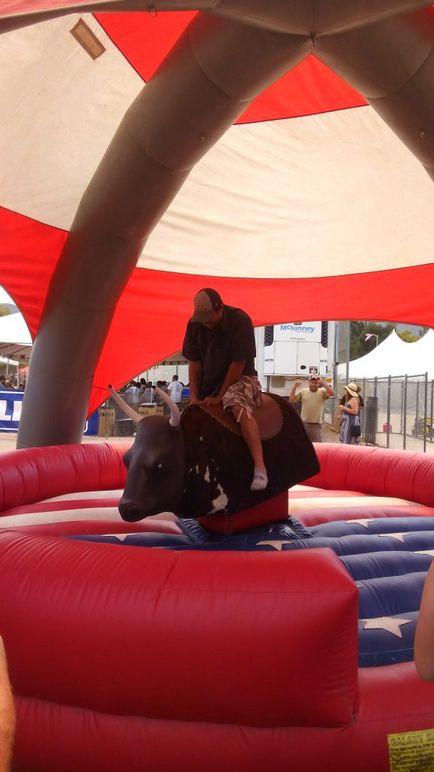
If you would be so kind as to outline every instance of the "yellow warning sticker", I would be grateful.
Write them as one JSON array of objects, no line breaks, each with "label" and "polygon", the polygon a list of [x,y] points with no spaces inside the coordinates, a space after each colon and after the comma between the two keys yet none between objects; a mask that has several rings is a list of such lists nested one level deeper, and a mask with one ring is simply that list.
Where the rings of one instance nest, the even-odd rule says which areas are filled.
[{"label": "yellow warning sticker", "polygon": [[434,772],[434,729],[425,730],[393,734],[388,735],[389,758],[390,772]]}]

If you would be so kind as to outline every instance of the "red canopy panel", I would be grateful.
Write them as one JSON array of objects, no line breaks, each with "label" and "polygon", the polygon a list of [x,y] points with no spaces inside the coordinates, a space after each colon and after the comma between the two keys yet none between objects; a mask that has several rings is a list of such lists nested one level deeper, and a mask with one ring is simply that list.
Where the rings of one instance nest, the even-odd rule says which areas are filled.
[{"label": "red canopy panel", "polygon": [[[109,381],[116,386],[180,348],[193,293],[203,285],[217,286],[226,302],[246,308],[257,325],[297,318],[328,319],[373,318],[434,325],[434,316],[426,287],[432,286],[434,258],[433,186],[421,165],[353,87],[311,54],[259,95],[195,168],[149,239],[119,301],[96,369],[90,411],[106,397],[102,389]],[[148,82],[194,13],[132,13],[73,14],[3,34],[9,68],[5,82],[0,164],[4,172],[0,218],[0,281],[20,307],[34,337],[37,332],[50,281],[81,197],[125,111],[144,84]],[[70,34],[72,25],[81,17],[103,45],[104,53],[94,61]],[[81,5],[30,1],[3,4],[0,14],[31,13]]]},{"label": "red canopy panel", "polygon": [[[238,122],[244,123],[294,117],[338,110],[367,104],[365,99],[346,82],[313,56],[309,56],[293,69],[260,94],[243,113]],[[168,53],[195,14],[191,13],[169,13],[158,16],[158,34],[155,34],[155,18],[146,13],[96,13],[95,17],[114,43],[146,83],[151,79],[160,63]]]}]

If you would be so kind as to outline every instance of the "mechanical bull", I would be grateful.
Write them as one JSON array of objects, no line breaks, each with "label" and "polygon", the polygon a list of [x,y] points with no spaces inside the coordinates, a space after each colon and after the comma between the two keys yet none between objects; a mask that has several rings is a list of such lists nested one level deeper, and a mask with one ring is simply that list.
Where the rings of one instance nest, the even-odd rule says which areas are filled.
[{"label": "mechanical bull", "polygon": [[165,393],[156,389],[163,400],[170,406],[170,416],[157,415],[143,417],[130,406],[110,387],[112,396],[121,408],[137,425],[135,441],[124,457],[128,472],[125,489],[119,504],[119,511],[124,521],[133,522],[168,510],[181,517],[197,518],[213,514],[233,514],[255,506],[283,492],[296,483],[308,478],[320,469],[317,457],[299,416],[288,402],[277,395],[262,394],[262,406],[254,411],[260,431],[268,477],[268,486],[264,491],[252,492],[250,486],[253,470],[253,462],[238,425],[232,415],[224,412],[221,406],[203,407],[199,405],[189,405],[180,416],[179,408]]}]

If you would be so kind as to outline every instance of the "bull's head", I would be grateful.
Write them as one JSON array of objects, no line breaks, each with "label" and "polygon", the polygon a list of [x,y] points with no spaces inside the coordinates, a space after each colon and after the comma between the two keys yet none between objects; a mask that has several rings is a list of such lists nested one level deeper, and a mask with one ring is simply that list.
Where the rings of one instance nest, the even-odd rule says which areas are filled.
[{"label": "bull's head", "polygon": [[161,415],[149,416],[142,416],[123,400],[113,389],[109,387],[113,398],[125,413],[137,425],[134,443],[124,456],[124,461],[128,469],[128,473],[124,492],[119,503],[119,511],[123,519],[131,523],[164,511],[177,512],[184,487],[184,448],[179,409],[169,396],[156,387],[156,391],[170,407],[170,417]]}]

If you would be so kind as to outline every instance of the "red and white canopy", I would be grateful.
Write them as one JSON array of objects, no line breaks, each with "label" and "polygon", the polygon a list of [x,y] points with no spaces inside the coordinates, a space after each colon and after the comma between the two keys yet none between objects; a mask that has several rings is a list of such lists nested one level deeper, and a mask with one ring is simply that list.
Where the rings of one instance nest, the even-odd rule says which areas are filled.
[{"label": "red and white canopy", "polygon": [[[208,95],[195,94],[194,122],[210,147],[189,174],[178,161],[177,142],[185,142],[185,128],[179,122],[176,104],[189,101],[180,81],[178,94],[170,94],[175,105],[168,143],[172,150],[163,163],[187,177],[157,225],[158,216],[118,299],[93,377],[94,386],[117,385],[180,348],[193,293],[202,286],[216,286],[226,302],[246,308],[256,325],[293,319],[373,318],[434,325],[431,289],[434,278],[434,125],[434,9],[422,2],[394,4],[376,0],[367,19],[361,16],[360,3],[354,2],[354,17],[349,19],[348,3],[324,2],[323,33],[308,34],[304,18],[286,19],[283,33],[276,32],[276,20],[268,21],[267,35],[286,36],[294,51],[291,67],[277,66],[280,77],[249,103],[249,95],[241,97],[241,115],[216,142],[208,140]],[[19,305],[34,337],[38,332],[49,286],[82,198],[120,122],[146,83],[159,83],[158,67],[196,12],[98,12],[98,6],[124,8],[128,2],[90,3],[54,0],[6,0],[0,11],[0,116],[0,205],[0,282]],[[193,52],[206,50],[207,76],[223,69],[211,35],[204,44],[200,31],[191,33]],[[112,281],[113,261],[98,261],[100,286]],[[229,15],[227,3],[196,3],[213,11],[212,20]],[[124,208],[134,208],[138,180],[132,180]],[[95,387],[91,393],[90,410],[104,399],[105,394]],[[158,147],[150,129],[146,135],[148,147]],[[240,72],[250,63],[238,52]],[[104,208],[104,189],[99,185],[99,206]],[[112,219],[111,200],[107,200],[106,217]],[[82,209],[94,206],[88,194]],[[234,77],[236,99],[241,76]],[[345,21],[339,25],[339,4]],[[311,2],[300,3],[308,12]]]}]

